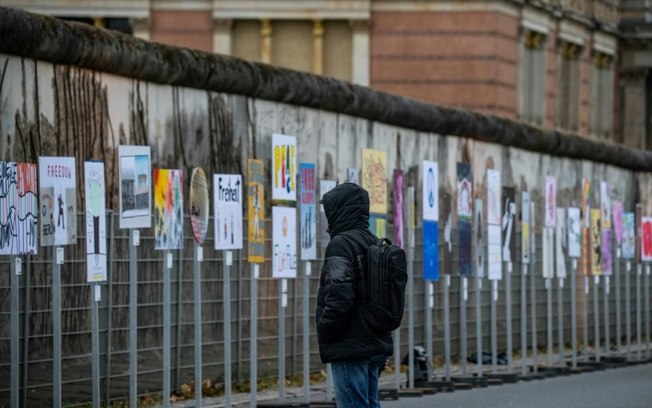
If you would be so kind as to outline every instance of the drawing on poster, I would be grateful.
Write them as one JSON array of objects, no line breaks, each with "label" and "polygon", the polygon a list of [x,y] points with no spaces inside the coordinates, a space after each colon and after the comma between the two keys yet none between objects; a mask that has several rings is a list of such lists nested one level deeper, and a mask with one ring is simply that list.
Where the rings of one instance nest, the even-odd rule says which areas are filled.
[{"label": "drawing on poster", "polygon": [[652,217],[642,217],[642,261],[648,262],[652,260]]},{"label": "drawing on poster", "polygon": [[155,228],[155,250],[165,250],[178,249],[183,247],[183,174],[181,170],[171,169],[154,169],[154,194]]},{"label": "drawing on poster", "polygon": [[393,193],[393,208],[394,230],[394,239],[393,243],[401,248],[404,248],[404,225],[403,221],[404,217],[404,206],[403,183],[403,171],[395,168],[393,175],[394,188]]},{"label": "drawing on poster", "polygon": [[492,169],[487,169],[487,224],[500,225],[501,223],[501,200],[500,172]]},{"label": "drawing on poster", "polygon": [[622,202],[618,201],[612,201],[612,220],[615,237],[618,248],[619,248],[622,242],[623,234],[623,207]]},{"label": "drawing on poster", "polygon": [[602,275],[602,256],[601,243],[602,239],[601,235],[600,220],[601,213],[600,209],[591,209],[590,214],[590,231],[591,253],[591,275]]},{"label": "drawing on poster", "polygon": [[299,167],[300,181],[300,187],[299,191],[300,199],[300,230],[301,260],[313,260],[317,259],[317,215],[316,182],[316,165],[313,163],[300,163]]},{"label": "drawing on poster", "polygon": [[557,279],[558,278],[562,279],[566,277],[566,261],[565,248],[567,247],[566,242],[566,231],[565,229],[566,225],[565,208],[557,208],[556,213],[555,249],[555,256],[556,264],[555,266]]},{"label": "drawing on poster", "polygon": [[452,238],[452,208],[451,195],[448,193],[443,193],[442,200],[442,205],[440,209],[442,213],[440,218],[444,221],[443,240],[444,238],[443,253],[443,274],[452,274],[452,251],[453,247]]},{"label": "drawing on poster", "polygon": [[272,202],[276,204],[284,204],[291,205],[296,203],[296,196],[297,192],[296,185],[296,137],[279,134],[272,134],[272,156],[273,160],[272,177]]},{"label": "drawing on poster", "polygon": [[530,197],[529,192],[523,191],[521,194],[521,256],[521,262],[526,265],[530,263]]},{"label": "drawing on poster", "polygon": [[[583,178],[582,180],[581,203],[581,209],[583,221],[583,228],[590,228],[590,184],[590,180]],[[588,247],[583,248],[583,253],[588,253]]]},{"label": "drawing on poster", "polygon": [[474,205],[474,214],[475,242],[475,276],[482,278],[484,277],[484,260],[483,227],[483,201],[480,199],[476,199]]},{"label": "drawing on poster", "polygon": [[568,207],[568,251],[569,257],[574,258],[579,258],[581,255],[581,226],[580,209],[576,207]]},{"label": "drawing on poster", "polygon": [[120,145],[118,148],[118,157],[120,181],[119,185],[120,191],[119,197],[120,211],[120,228],[149,228],[151,225],[151,173],[150,146],[134,146]]},{"label": "drawing on poster", "polygon": [[8,162],[0,161],[0,255],[13,255],[36,254],[38,250],[37,242],[38,216],[38,211],[37,181],[36,177],[37,171],[36,164]]},{"label": "drawing on poster", "polygon": [[200,245],[204,242],[207,233],[209,213],[209,198],[208,185],[204,171],[200,168],[194,168],[191,178],[189,198],[189,203],[191,226],[195,242]]},{"label": "drawing on poster", "polygon": [[602,273],[605,275],[612,275],[612,257],[611,234],[611,230],[607,229],[601,229],[601,247]]},{"label": "drawing on poster", "polygon": [[438,184],[438,170],[437,163],[432,161],[423,161],[422,168],[423,172],[422,177],[422,198],[423,220],[432,221],[438,221],[439,217],[439,207]]},{"label": "drawing on poster", "polygon": [[635,256],[636,241],[635,232],[635,216],[633,212],[623,212],[623,237],[621,246],[622,252],[622,257],[626,259],[633,259]]},{"label": "drawing on poster", "polygon": [[76,240],[76,216],[77,212],[76,201],[76,173],[74,157],[39,157],[39,183],[40,209],[41,245],[45,246],[74,244]]},{"label": "drawing on poster", "polygon": [[247,160],[248,175],[247,206],[248,208],[248,245],[247,260],[251,263],[264,263],[265,259],[265,200],[264,188],[265,178],[263,160],[249,159]]},{"label": "drawing on poster", "polygon": [[360,184],[359,175],[359,169],[357,168],[347,168],[347,182],[356,184]]},{"label": "drawing on poster", "polygon": [[273,257],[272,261],[274,278],[296,278],[296,272],[296,209],[292,207],[273,206],[272,211],[273,237]]},{"label": "drawing on poster", "polygon": [[502,249],[501,240],[501,225],[488,224],[488,233],[487,237],[488,241],[487,245],[488,251],[488,278],[491,280],[502,280],[502,262],[501,253]]},{"label": "drawing on poster", "polygon": [[601,229],[611,229],[612,214],[611,213],[612,209],[610,185],[606,182],[602,181],[600,184],[600,194],[601,202],[600,200],[601,220]]},{"label": "drawing on poster", "polygon": [[85,204],[86,234],[87,272],[87,282],[102,282],[107,280],[106,218],[105,201],[105,175],[103,162],[87,161],[84,164]]},{"label": "drawing on poster", "polygon": [[242,205],[242,182],[241,175],[237,174],[213,174],[213,182],[215,194],[214,201],[215,250],[222,250],[241,249],[243,244]]},{"label": "drawing on poster", "polygon": [[368,149],[362,149],[362,154],[361,185],[368,191],[370,199],[370,213],[375,214],[387,214],[388,207],[387,186],[387,157],[386,152],[378,150]]},{"label": "drawing on poster", "polygon": [[502,228],[502,258],[503,262],[515,262],[514,258],[516,253],[516,229],[514,225],[516,212],[515,193],[515,189],[512,187],[503,187],[502,192],[502,206],[503,210],[501,226]]},{"label": "drawing on poster", "polygon": [[556,222],[555,223],[556,201],[556,181],[554,177],[550,176],[545,176],[545,215],[544,226],[550,228],[555,228]]}]

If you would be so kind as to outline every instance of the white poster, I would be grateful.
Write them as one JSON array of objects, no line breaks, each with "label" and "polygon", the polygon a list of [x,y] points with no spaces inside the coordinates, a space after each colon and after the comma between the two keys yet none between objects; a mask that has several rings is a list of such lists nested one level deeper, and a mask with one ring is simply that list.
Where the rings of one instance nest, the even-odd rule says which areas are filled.
[{"label": "white poster", "polygon": [[296,278],[296,264],[297,260],[296,243],[296,209],[291,207],[274,206],[272,209],[273,235],[273,257],[272,262],[274,278]]},{"label": "white poster", "polygon": [[490,224],[488,227],[488,278],[491,280],[502,280],[502,259],[501,254],[502,250],[501,239],[501,225],[494,225]]},{"label": "white poster", "polygon": [[554,277],[554,271],[553,267],[554,263],[554,228],[544,227],[542,231],[542,260],[543,278],[550,279]]},{"label": "white poster", "polygon": [[581,255],[581,226],[580,209],[575,207],[568,207],[568,251],[569,257],[575,258],[579,258]]},{"label": "white poster", "polygon": [[151,228],[151,196],[152,176],[150,146],[143,146],[118,145],[119,185],[120,228]]},{"label": "white poster", "polygon": [[243,246],[243,205],[242,182],[241,175],[237,174],[213,174],[214,196],[214,200],[215,250],[241,249]]},{"label": "white poster", "polygon": [[437,162],[429,161],[423,161],[422,190],[423,220],[428,221],[438,221],[439,214],[438,181],[438,167]]},{"label": "white poster", "polygon": [[502,214],[501,207],[501,195],[500,172],[492,169],[487,169],[487,223],[494,225],[501,225],[501,218]]},{"label": "white poster", "polygon": [[555,220],[556,206],[556,182],[555,178],[550,176],[545,176],[545,209],[544,226],[550,228],[555,228],[556,224]]},{"label": "white poster", "polygon": [[565,215],[565,208],[557,208],[556,215],[555,249],[556,271],[557,278],[566,278],[566,258],[564,249],[566,246]]},{"label": "white poster", "polygon": [[41,246],[65,245],[74,244],[77,238],[76,231],[76,173],[74,157],[39,157],[39,187],[40,221],[39,219]]},{"label": "white poster", "polygon": [[276,202],[291,204],[296,202],[297,188],[296,141],[296,137],[277,134],[272,134],[272,159],[273,163],[272,174],[272,200]]},{"label": "white poster", "polygon": [[530,237],[531,233],[530,214],[530,195],[528,191],[523,191],[521,195],[521,262],[526,265],[530,263]]},{"label": "white poster", "polygon": [[87,282],[102,282],[107,280],[106,220],[105,197],[105,183],[104,162],[86,161],[84,167],[85,204],[86,236],[87,268]]}]

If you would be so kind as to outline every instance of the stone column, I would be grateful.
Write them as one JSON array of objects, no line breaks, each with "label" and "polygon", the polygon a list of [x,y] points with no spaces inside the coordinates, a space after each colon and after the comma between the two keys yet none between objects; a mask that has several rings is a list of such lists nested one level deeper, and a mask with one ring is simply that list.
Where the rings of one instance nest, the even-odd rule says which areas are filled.
[{"label": "stone column", "polygon": [[353,83],[365,86],[369,86],[370,82],[370,74],[369,70],[370,64],[370,45],[369,24],[369,20],[350,20],[350,24],[352,35],[352,63],[351,78]]},{"label": "stone column", "polygon": [[129,21],[132,28],[134,37],[148,41],[150,40],[151,28],[151,21],[149,17],[140,17],[136,18],[130,18]]},{"label": "stone column", "polygon": [[261,22],[261,33],[260,31],[261,39],[261,62],[271,64],[272,60],[272,25],[270,19],[263,19]]},{"label": "stone column", "polygon": [[321,20],[315,20],[313,23],[313,50],[312,67],[312,71],[314,74],[321,75],[323,74],[323,44],[324,28],[323,24]]},{"label": "stone column", "polygon": [[232,19],[225,19],[215,18],[213,26],[213,52],[220,54],[227,55],[232,55]]}]

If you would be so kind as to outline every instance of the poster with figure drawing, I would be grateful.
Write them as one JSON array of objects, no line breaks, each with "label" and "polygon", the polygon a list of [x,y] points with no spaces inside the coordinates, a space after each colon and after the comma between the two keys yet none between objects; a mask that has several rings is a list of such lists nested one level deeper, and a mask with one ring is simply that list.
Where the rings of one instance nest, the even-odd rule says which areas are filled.
[{"label": "poster with figure drawing", "polygon": [[203,169],[199,168],[195,168],[192,173],[190,185],[189,203],[191,226],[195,242],[200,245],[204,242],[207,233],[209,216],[209,198],[208,183]]},{"label": "poster with figure drawing", "polygon": [[600,219],[601,213],[600,209],[591,209],[590,214],[590,234],[591,252],[590,256],[591,266],[591,274],[595,276],[602,274],[602,251],[601,247],[602,241],[600,223]]},{"label": "poster with figure drawing", "polygon": [[487,224],[500,225],[502,213],[501,208],[501,189],[500,172],[492,169],[487,169]]},{"label": "poster with figure drawing", "polygon": [[404,207],[403,180],[403,171],[399,169],[395,169],[393,175],[393,183],[394,187],[393,192],[393,210],[394,232],[393,243],[401,248],[405,248],[404,241]]},{"label": "poster with figure drawing", "polygon": [[523,191],[521,194],[521,262],[526,265],[530,263],[530,197],[529,192]]},{"label": "poster with figure drawing", "polygon": [[600,184],[600,199],[601,221],[601,229],[611,229],[612,214],[611,213],[612,209],[610,185],[606,182],[602,181]]},{"label": "poster with figure drawing", "polygon": [[619,248],[622,242],[623,234],[623,207],[622,202],[618,201],[612,201],[612,223],[614,234],[616,240],[617,248]]},{"label": "poster with figure drawing", "polygon": [[368,191],[370,199],[370,212],[373,214],[387,214],[388,208],[387,185],[387,157],[386,152],[378,150],[368,149],[362,149],[362,154],[361,185]]},{"label": "poster with figure drawing", "polygon": [[622,258],[629,259],[634,259],[636,250],[635,221],[635,214],[632,212],[623,212],[623,237],[621,246],[622,252]]},{"label": "poster with figure drawing", "polygon": [[484,278],[485,275],[484,270],[484,266],[485,256],[483,234],[484,229],[483,214],[483,203],[482,199],[476,199],[474,203],[474,226],[475,246],[475,270],[474,275],[479,278]]},{"label": "poster with figure drawing", "polygon": [[272,265],[274,278],[296,278],[296,264],[297,260],[296,245],[296,209],[292,207],[273,206],[272,211],[273,237],[272,249],[273,251]]},{"label": "poster with figure drawing", "polygon": [[515,217],[516,213],[515,190],[513,187],[503,187],[502,192],[502,206],[503,212],[501,220],[502,234],[502,262],[514,262],[516,255],[516,236]]},{"label": "poster with figure drawing", "polygon": [[551,176],[545,176],[545,211],[544,226],[550,228],[555,228],[556,224],[555,220],[556,210],[556,179]]},{"label": "poster with figure drawing", "polygon": [[444,222],[443,231],[443,236],[444,244],[442,249],[443,255],[443,268],[442,272],[445,274],[450,274],[455,272],[452,269],[452,253],[453,249],[452,234],[452,207],[451,196],[449,193],[443,192],[440,209],[442,213],[440,217]]},{"label": "poster with figure drawing", "polygon": [[652,261],[652,217],[643,216],[642,219],[642,261],[647,262]]},{"label": "poster with figure drawing", "polygon": [[296,165],[296,137],[279,134],[273,134],[272,137],[272,202],[276,204],[290,205],[294,205],[296,201],[297,190],[296,185],[296,176],[297,172]]},{"label": "poster with figure drawing", "polygon": [[316,167],[315,163],[300,163],[299,167],[300,183],[299,187],[300,207],[300,228],[301,260],[317,260],[317,207],[316,184]]},{"label": "poster with figure drawing", "polygon": [[40,218],[39,222],[41,243],[42,246],[64,245],[75,244],[77,236],[76,216],[77,212],[76,201],[76,170],[74,157],[39,157],[39,175],[38,182],[39,186]]},{"label": "poster with figure drawing", "polygon": [[248,243],[247,260],[251,263],[264,263],[265,258],[265,181],[264,164],[262,160],[248,159],[247,164],[248,171],[247,192],[248,234]]},{"label": "poster with figure drawing", "polygon": [[473,206],[473,182],[470,163],[457,162],[457,224],[458,246],[459,275],[466,277],[471,277],[473,273],[472,246],[472,228]]},{"label": "poster with figure drawing", "polygon": [[154,169],[154,207],[155,229],[155,250],[166,250],[183,248],[183,171],[174,169]]},{"label": "poster with figure drawing", "polygon": [[105,176],[104,163],[96,161],[84,161],[85,210],[86,238],[87,268],[87,283],[107,281],[107,245],[106,222],[105,195]]},{"label": "poster with figure drawing", "polygon": [[566,277],[566,253],[565,249],[567,248],[566,239],[566,225],[565,208],[557,208],[556,218],[555,241],[555,261],[556,277],[562,279]]},{"label": "poster with figure drawing", "polygon": [[0,255],[11,255],[38,254],[38,241],[37,236],[39,227],[38,220],[37,169],[35,164],[0,161]]},{"label": "poster with figure drawing", "polygon": [[568,251],[569,257],[574,258],[579,258],[581,255],[581,224],[580,209],[575,207],[568,207]]},{"label": "poster with figure drawing", "polygon": [[237,174],[213,174],[214,196],[215,250],[222,250],[241,249],[243,245],[242,204],[243,197],[242,190],[242,180],[241,175]]},{"label": "poster with figure drawing", "polygon": [[151,228],[151,155],[149,146],[139,146],[119,145],[118,149],[119,187],[120,228]]},{"label": "poster with figure drawing", "polygon": [[438,166],[436,162],[430,161],[422,161],[422,198],[423,220],[432,221],[438,221],[439,217],[439,206],[438,183]]}]

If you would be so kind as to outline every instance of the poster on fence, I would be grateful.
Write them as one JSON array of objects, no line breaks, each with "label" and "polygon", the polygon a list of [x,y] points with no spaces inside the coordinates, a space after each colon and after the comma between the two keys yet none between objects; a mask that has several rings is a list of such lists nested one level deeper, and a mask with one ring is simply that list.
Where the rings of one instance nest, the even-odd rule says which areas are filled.
[{"label": "poster on fence", "polygon": [[265,259],[265,200],[264,188],[265,182],[264,165],[262,160],[247,159],[248,175],[247,206],[248,216],[248,245],[247,260],[251,263],[264,263]]},{"label": "poster on fence", "polygon": [[591,275],[591,257],[592,255],[590,227],[590,181],[584,177],[582,180],[581,203],[581,208],[582,226],[581,224],[582,244],[581,267],[584,275]]},{"label": "poster on fence", "polygon": [[317,204],[316,181],[316,167],[315,163],[300,163],[299,167],[300,181],[299,198],[300,196],[300,228],[301,260],[317,260]]},{"label": "poster on fence", "polygon": [[601,225],[601,229],[611,229],[612,213],[611,194],[610,185],[606,182],[602,181],[600,184],[600,195]]},{"label": "poster on fence", "polygon": [[474,205],[474,232],[475,240],[475,270],[474,274],[479,278],[484,278],[485,273],[484,272],[484,249],[483,230],[484,226],[483,215],[483,203],[482,199],[476,199]]},{"label": "poster on fence", "polygon": [[601,259],[602,255],[601,243],[602,243],[600,223],[600,219],[601,213],[600,209],[590,209],[590,236],[591,252],[590,256],[591,274],[595,276],[602,274],[602,263]]},{"label": "poster on fence", "polygon": [[515,191],[514,187],[503,187],[502,192],[502,205],[503,211],[501,224],[502,230],[502,262],[514,262],[516,255],[516,235],[515,218],[516,212]]},{"label": "poster on fence", "polygon": [[488,251],[487,257],[488,261],[488,278],[491,280],[502,280],[502,261],[501,254],[502,250],[501,239],[501,225],[488,224],[488,233],[487,237],[488,241],[487,247]]},{"label": "poster on fence", "polygon": [[297,259],[296,248],[296,209],[292,207],[274,206],[272,210],[273,238],[273,256],[272,261],[274,278],[296,278],[296,263]]},{"label": "poster on fence", "polygon": [[472,276],[473,271],[472,248],[472,237],[473,197],[473,182],[470,163],[457,162],[457,222],[459,273],[461,276],[468,277]]},{"label": "poster on fence", "polygon": [[521,262],[526,265],[530,263],[530,196],[529,192],[523,191],[521,194]]},{"label": "poster on fence", "polygon": [[347,182],[353,183],[356,184],[360,184],[359,173],[359,169],[357,168],[347,168]]},{"label": "poster on fence", "polygon": [[200,245],[204,242],[207,233],[209,214],[209,198],[208,185],[204,171],[200,168],[194,168],[191,177],[189,199],[189,203],[191,226],[195,242]]},{"label": "poster on fence", "polygon": [[580,209],[576,207],[568,207],[568,253],[571,258],[579,258],[581,255],[581,226]]},{"label": "poster on fence", "polygon": [[612,205],[612,219],[613,229],[616,241],[617,247],[619,249],[623,238],[623,207],[622,202],[613,200]]},{"label": "poster on fence", "polygon": [[642,261],[647,262],[652,261],[652,217],[647,217],[642,217]]},{"label": "poster on fence", "polygon": [[554,278],[554,261],[555,259],[554,254],[555,250],[554,243],[554,228],[544,227],[542,230],[542,275],[544,279],[550,279]]},{"label": "poster on fence", "polygon": [[272,156],[273,160],[272,177],[272,202],[275,204],[290,205],[294,205],[296,201],[297,190],[296,185],[296,177],[297,173],[296,164],[296,137],[279,134],[272,134]]},{"label": "poster on fence", "polygon": [[176,169],[154,169],[153,175],[154,181],[154,207],[155,229],[155,250],[168,250],[183,248],[183,171]]},{"label": "poster on fence", "polygon": [[445,274],[449,274],[453,273],[452,266],[452,253],[453,249],[452,234],[452,209],[451,194],[444,192],[442,196],[440,209],[441,213],[440,217],[444,223],[443,238],[444,244],[442,249],[443,255],[443,268],[442,272]]},{"label": "poster on fence", "polygon": [[501,210],[501,193],[500,172],[492,169],[487,169],[487,223],[493,225],[500,225],[502,213]]},{"label": "poster on fence", "polygon": [[87,283],[102,282],[107,281],[107,247],[105,193],[105,170],[103,162],[93,161],[84,161],[84,170],[85,204],[86,242],[87,268]]},{"label": "poster on fence", "polygon": [[565,278],[567,274],[566,267],[566,259],[565,248],[567,248],[566,239],[566,218],[565,214],[566,212],[564,208],[557,208],[556,213],[555,243],[555,261],[556,277],[561,279]]},{"label": "poster on fence", "polygon": [[243,215],[242,210],[243,208],[242,179],[240,174],[213,174],[214,195],[215,250],[222,250],[241,249],[243,245],[243,227],[242,223]]},{"label": "poster on fence", "polygon": [[545,176],[545,211],[544,226],[548,228],[555,228],[556,222],[555,223],[556,207],[556,179],[551,176]]},{"label": "poster on fence", "polygon": [[394,187],[393,192],[393,208],[394,232],[393,243],[401,248],[405,248],[404,241],[404,204],[403,181],[403,171],[399,169],[395,169],[393,173],[393,183]]},{"label": "poster on fence", "polygon": [[370,213],[383,215],[387,214],[388,208],[387,179],[387,157],[386,152],[378,150],[368,149],[362,149],[362,154],[361,185],[368,191],[370,199]]},{"label": "poster on fence", "polygon": [[0,161],[0,255],[11,255],[36,254],[38,250],[37,230],[38,226],[38,220],[37,169],[35,164]]},{"label": "poster on fence", "polygon": [[120,228],[151,228],[151,155],[149,146],[141,146],[119,145],[118,150]]},{"label": "poster on fence", "polygon": [[438,221],[439,213],[438,179],[438,167],[436,162],[430,161],[423,161],[422,166],[423,173],[422,176],[422,197],[423,219],[425,221]]},{"label": "poster on fence", "polygon": [[639,263],[642,261],[642,254],[643,250],[642,245],[643,244],[642,237],[642,204],[637,202],[635,209],[636,218],[635,222],[636,234],[636,262]]},{"label": "poster on fence", "polygon": [[612,275],[612,256],[611,233],[611,229],[601,229],[601,263],[602,273],[605,275]]},{"label": "poster on fence", "polygon": [[623,212],[623,238],[621,246],[622,252],[622,257],[626,259],[634,259],[636,250],[635,221],[635,214],[632,212]]},{"label": "poster on fence", "polygon": [[39,179],[40,221],[39,219],[41,246],[66,245],[74,244],[77,237],[76,217],[77,211],[76,202],[76,170],[74,157],[39,157]]}]

